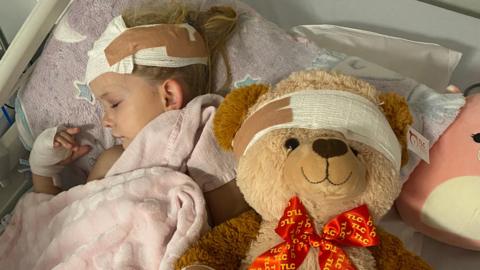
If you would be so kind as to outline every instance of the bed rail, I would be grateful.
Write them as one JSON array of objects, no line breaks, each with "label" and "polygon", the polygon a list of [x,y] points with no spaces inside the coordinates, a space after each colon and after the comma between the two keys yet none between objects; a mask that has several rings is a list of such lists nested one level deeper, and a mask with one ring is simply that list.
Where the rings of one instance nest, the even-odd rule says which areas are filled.
[{"label": "bed rail", "polygon": [[[6,103],[22,83],[18,83],[27,66],[55,24],[69,5],[72,0],[42,0],[37,3],[16,35],[0,61],[0,106]],[[16,124],[15,122],[0,139],[0,219],[6,214],[12,210],[16,202],[25,191],[31,186],[31,182],[25,174],[20,173],[15,170],[21,157],[26,158],[27,153],[20,141]]]},{"label": "bed rail", "polygon": [[69,4],[71,0],[44,0],[37,3],[18,32],[0,61],[0,104],[5,104],[15,91],[14,86],[29,62],[46,37],[57,20]]}]

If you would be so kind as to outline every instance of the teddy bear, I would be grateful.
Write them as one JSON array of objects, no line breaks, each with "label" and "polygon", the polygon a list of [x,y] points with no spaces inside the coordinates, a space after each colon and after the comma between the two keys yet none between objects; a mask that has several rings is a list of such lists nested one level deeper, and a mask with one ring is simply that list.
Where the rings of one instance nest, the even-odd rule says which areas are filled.
[{"label": "teddy bear", "polygon": [[428,264],[406,250],[399,239],[374,226],[391,207],[400,190],[399,172],[401,165],[407,161],[406,132],[412,121],[405,99],[394,93],[381,93],[368,83],[350,76],[318,70],[308,70],[294,73],[273,87],[262,85],[252,85],[232,91],[221,104],[215,117],[214,130],[218,142],[224,149],[233,151],[237,159],[237,184],[252,209],[214,228],[189,248],[177,262],[176,269],[381,269],[431,269]]}]

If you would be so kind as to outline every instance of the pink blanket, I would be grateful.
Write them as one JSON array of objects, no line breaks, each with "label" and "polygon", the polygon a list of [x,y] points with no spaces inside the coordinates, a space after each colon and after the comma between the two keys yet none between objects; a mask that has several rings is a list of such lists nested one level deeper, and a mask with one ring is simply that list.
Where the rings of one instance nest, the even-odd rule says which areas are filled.
[{"label": "pink blanket", "polygon": [[[204,137],[204,127],[210,125],[215,110],[205,104],[214,102],[214,107],[221,101],[216,97],[208,96],[195,101],[186,111],[162,114],[146,126],[137,136],[108,173],[105,179],[75,187],[54,197],[50,195],[31,193],[26,194],[17,205],[11,222],[0,238],[0,269],[70,269],[171,269],[177,258],[182,255],[191,242],[197,239],[203,230],[207,229],[205,204],[200,187],[192,178],[184,173],[193,153]],[[153,136],[168,129],[169,123],[181,128],[171,128],[170,137],[175,136],[175,145],[165,143],[166,138],[162,136]],[[164,153],[169,151],[176,154],[177,162],[168,162]],[[185,159],[182,163],[180,155]]]}]

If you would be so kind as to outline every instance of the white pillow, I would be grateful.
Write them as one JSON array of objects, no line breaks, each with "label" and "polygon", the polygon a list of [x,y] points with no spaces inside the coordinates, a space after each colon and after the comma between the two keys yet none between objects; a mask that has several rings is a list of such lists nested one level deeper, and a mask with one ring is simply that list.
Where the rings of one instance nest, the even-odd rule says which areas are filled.
[{"label": "white pillow", "polygon": [[290,33],[298,39],[306,38],[314,42],[321,47],[344,53],[353,56],[357,56],[412,78],[440,92],[446,92],[446,88],[449,84],[453,72],[460,60],[462,54],[458,52],[433,43],[419,42],[362,30],[332,25],[302,25],[291,28]]}]

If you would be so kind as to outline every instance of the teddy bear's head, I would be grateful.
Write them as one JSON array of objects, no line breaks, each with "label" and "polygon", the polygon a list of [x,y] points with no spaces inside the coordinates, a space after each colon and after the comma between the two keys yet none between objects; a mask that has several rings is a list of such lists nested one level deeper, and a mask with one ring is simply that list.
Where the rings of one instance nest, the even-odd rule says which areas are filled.
[{"label": "teddy bear's head", "polygon": [[369,206],[370,212],[375,219],[382,216],[390,207],[400,191],[399,170],[402,163],[406,161],[405,134],[412,121],[405,99],[395,94],[381,94],[369,84],[352,77],[316,70],[295,73],[272,88],[262,85],[255,85],[237,89],[228,95],[218,110],[215,120],[215,134],[221,146],[234,151],[238,160],[237,183],[248,203],[266,220],[275,220],[281,216],[290,198],[298,196],[314,219],[321,221],[365,203]]}]

